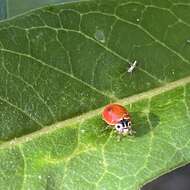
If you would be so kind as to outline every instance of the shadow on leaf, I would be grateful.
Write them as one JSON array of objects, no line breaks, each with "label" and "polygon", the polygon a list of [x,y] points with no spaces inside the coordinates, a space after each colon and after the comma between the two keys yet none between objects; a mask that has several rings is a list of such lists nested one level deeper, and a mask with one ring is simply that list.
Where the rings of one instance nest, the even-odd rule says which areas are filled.
[{"label": "shadow on leaf", "polygon": [[136,132],[135,136],[138,137],[142,136],[148,133],[152,130],[154,130],[155,127],[157,127],[160,121],[160,119],[156,114],[151,112],[147,113],[141,112],[133,112],[129,115],[131,115],[132,121],[132,126],[133,128]]}]

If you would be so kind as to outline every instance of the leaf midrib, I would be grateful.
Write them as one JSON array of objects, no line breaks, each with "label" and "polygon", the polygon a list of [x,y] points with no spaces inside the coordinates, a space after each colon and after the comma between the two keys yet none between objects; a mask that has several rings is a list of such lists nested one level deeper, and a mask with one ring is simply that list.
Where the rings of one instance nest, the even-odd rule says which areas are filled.
[{"label": "leaf midrib", "polygon": [[[101,111],[102,111],[103,107],[100,107],[100,108],[87,112],[75,117],[61,121],[45,127],[39,130],[23,136],[19,137],[3,143],[0,145],[0,149],[18,145],[26,142],[43,135],[51,133],[58,129],[60,129],[66,126],[72,126],[72,124],[79,123],[98,115],[100,115]],[[155,88],[148,91],[144,92],[121,99],[115,103],[118,103],[124,105],[128,105],[134,103],[135,103],[144,99],[150,99],[155,96],[159,95],[168,91],[173,90],[179,87],[185,87],[186,84],[190,83],[190,76],[188,76],[188,77],[168,83],[164,86]]]}]

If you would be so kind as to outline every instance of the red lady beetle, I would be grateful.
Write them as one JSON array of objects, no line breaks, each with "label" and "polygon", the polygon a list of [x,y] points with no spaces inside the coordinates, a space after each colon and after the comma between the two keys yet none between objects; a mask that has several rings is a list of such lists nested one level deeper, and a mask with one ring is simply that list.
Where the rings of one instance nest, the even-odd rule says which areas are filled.
[{"label": "red lady beetle", "polygon": [[124,135],[128,135],[126,134],[132,135],[134,131],[132,131],[131,124],[131,119],[129,114],[126,108],[118,104],[108,104],[104,109],[102,113],[102,119],[110,126],[114,127],[118,133],[119,134]]}]

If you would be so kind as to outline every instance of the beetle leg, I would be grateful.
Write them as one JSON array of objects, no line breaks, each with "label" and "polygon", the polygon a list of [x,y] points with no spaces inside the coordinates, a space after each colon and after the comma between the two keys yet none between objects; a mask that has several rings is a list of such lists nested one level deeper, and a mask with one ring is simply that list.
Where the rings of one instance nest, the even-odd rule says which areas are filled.
[{"label": "beetle leg", "polygon": [[122,138],[122,137],[119,133],[117,136],[117,141],[120,142]]},{"label": "beetle leg", "polygon": [[137,133],[135,132],[137,131],[131,130],[129,131],[129,135],[133,135]]},{"label": "beetle leg", "polygon": [[103,128],[102,127],[101,132],[104,132],[111,128],[111,126],[110,125],[105,125],[107,126]]},{"label": "beetle leg", "polygon": [[108,125],[107,124],[106,129],[110,129],[111,127],[112,126]]}]

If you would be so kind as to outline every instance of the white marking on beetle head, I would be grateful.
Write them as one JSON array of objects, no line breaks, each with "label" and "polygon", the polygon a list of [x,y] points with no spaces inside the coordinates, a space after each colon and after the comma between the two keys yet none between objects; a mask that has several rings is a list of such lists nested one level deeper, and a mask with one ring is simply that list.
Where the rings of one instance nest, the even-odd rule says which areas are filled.
[{"label": "white marking on beetle head", "polygon": [[123,135],[130,133],[129,132],[129,127],[128,129],[127,127],[123,129]]}]

